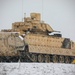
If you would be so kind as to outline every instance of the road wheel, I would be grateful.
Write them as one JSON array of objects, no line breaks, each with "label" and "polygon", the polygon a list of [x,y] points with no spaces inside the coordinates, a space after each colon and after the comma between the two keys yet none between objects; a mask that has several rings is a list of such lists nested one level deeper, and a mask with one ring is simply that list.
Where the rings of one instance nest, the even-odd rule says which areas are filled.
[{"label": "road wheel", "polygon": [[37,62],[37,55],[36,54],[32,54],[31,57],[33,62]]},{"label": "road wheel", "polygon": [[53,55],[53,62],[56,63],[58,62],[58,56],[57,55]]},{"label": "road wheel", "polygon": [[65,56],[65,63],[69,63],[70,61],[68,56]]},{"label": "road wheel", "polygon": [[49,55],[45,55],[45,62],[48,63],[50,62],[50,56]]},{"label": "road wheel", "polygon": [[40,54],[38,56],[38,62],[43,62],[43,56],[44,55]]},{"label": "road wheel", "polygon": [[60,63],[64,63],[64,56],[59,56],[59,61]]}]

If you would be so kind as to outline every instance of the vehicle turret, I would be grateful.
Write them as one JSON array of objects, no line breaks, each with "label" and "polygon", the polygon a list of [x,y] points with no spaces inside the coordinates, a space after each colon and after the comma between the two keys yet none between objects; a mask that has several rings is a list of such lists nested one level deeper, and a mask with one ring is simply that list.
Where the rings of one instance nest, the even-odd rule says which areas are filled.
[{"label": "vehicle turret", "polygon": [[40,13],[32,13],[31,12],[30,17],[24,17],[24,22],[16,22],[12,24],[12,28],[13,30],[20,31],[22,34],[28,31],[34,33],[40,33],[44,34],[42,33],[47,34],[55,31],[51,28],[51,26],[43,22],[41,22]]}]

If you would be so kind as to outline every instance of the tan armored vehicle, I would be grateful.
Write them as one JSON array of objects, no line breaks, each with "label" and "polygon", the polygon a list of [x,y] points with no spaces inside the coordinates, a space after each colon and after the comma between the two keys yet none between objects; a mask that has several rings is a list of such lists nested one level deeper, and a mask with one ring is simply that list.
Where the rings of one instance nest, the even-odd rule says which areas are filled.
[{"label": "tan armored vehicle", "polygon": [[[2,30],[0,34],[0,54],[2,59],[2,56],[6,57],[10,59],[13,58],[17,60],[21,59],[20,60],[22,61],[31,62],[51,62],[68,63],[72,63],[74,61],[75,57],[75,43],[68,38],[63,38],[61,34],[57,31],[54,31],[51,27],[51,26],[43,22],[41,22],[40,15],[39,13],[32,13],[31,12],[30,17],[24,17],[24,22],[16,22],[12,24],[12,29],[6,30]],[[18,34],[20,35],[17,35]]]}]

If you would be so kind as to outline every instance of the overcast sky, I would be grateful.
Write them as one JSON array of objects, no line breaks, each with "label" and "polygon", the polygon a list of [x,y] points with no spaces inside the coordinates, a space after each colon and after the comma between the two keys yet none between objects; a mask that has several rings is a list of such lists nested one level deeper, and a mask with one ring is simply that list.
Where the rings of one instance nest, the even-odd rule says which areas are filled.
[{"label": "overcast sky", "polygon": [[[11,28],[11,26],[13,22],[22,21],[23,15],[23,13],[26,13],[26,16],[29,16],[31,12],[38,12],[42,14],[42,18],[44,21],[45,22],[51,25],[54,30],[61,31],[61,32],[64,38],[65,37],[70,38],[70,39],[75,41],[75,0],[4,0],[0,0],[0,30],[3,29],[7,29]],[[23,1],[23,3],[21,2]]]}]

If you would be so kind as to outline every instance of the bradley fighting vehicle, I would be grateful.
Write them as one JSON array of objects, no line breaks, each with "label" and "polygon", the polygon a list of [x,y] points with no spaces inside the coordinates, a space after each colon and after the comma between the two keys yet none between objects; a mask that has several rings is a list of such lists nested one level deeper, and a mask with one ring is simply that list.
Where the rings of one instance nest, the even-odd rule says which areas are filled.
[{"label": "bradley fighting vehicle", "polygon": [[5,30],[1,30],[0,35],[0,61],[3,62],[18,62],[20,60],[22,62],[49,62],[66,63],[73,63],[71,62],[75,63],[74,60],[75,62],[75,43],[68,38],[63,38],[61,34],[59,32],[57,33],[53,33],[56,32],[51,27],[51,26],[43,22],[41,22],[40,15],[40,13],[32,13],[31,12],[30,17],[24,17],[24,22],[16,22],[12,24],[12,29]]}]

